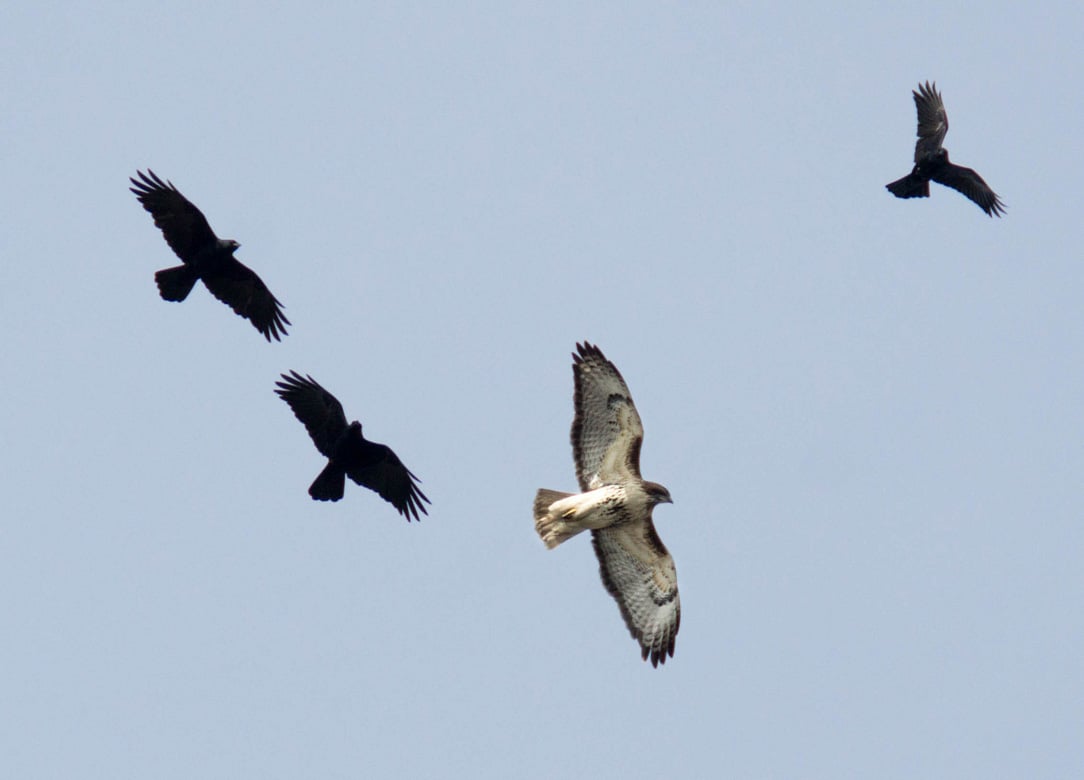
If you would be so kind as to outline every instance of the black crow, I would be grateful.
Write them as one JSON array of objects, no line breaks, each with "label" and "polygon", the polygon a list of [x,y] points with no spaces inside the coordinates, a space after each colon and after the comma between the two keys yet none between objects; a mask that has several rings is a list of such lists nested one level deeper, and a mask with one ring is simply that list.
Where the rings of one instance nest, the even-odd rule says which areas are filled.
[{"label": "black crow", "polygon": [[286,334],[285,325],[291,324],[282,311],[282,305],[272,294],[257,274],[234,258],[234,252],[241,246],[237,241],[217,238],[201,211],[189,201],[168,181],[164,182],[149,168],[147,174],[137,171],[140,180],[129,178],[133,185],[130,189],[153,218],[172,250],[183,261],[183,265],[158,271],[154,276],[162,298],[168,301],[183,301],[200,278],[214,296],[231,307],[237,314],[249,320],[268,341]]},{"label": "black crow", "polygon": [[1001,216],[1005,210],[1004,204],[978,173],[971,169],[950,163],[948,152],[942,145],[949,126],[941,95],[937,91],[935,86],[927,82],[913,92],[918,118],[917,132],[918,138],[915,149],[913,170],[910,174],[885,186],[890,192],[900,198],[929,197],[929,181],[934,181],[957,190],[977,204],[990,216]]},{"label": "black crow", "polygon": [[419,513],[428,514],[422,502],[431,503],[418,486],[418,478],[409,471],[389,447],[364,439],[360,422],[347,423],[343,408],[339,401],[309,376],[303,377],[294,370],[289,375],[282,374],[275,391],[291,408],[298,420],[302,422],[320,453],[329,458],[329,462],[309,488],[309,494],[314,500],[339,501],[344,495],[344,477],[348,476],[357,484],[375,491],[398,510],[409,522],[412,517],[419,521]]}]

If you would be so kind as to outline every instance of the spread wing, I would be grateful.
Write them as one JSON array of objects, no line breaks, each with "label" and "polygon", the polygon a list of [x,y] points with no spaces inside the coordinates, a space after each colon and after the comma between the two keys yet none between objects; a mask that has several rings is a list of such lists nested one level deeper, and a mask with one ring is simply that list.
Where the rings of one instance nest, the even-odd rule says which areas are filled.
[{"label": "spread wing", "polygon": [[650,659],[653,666],[666,662],[667,655],[672,658],[680,622],[680,606],[674,562],[655,530],[649,517],[640,522],[631,522],[593,531],[593,545],[600,564],[600,575],[607,590],[616,601],[630,633],[641,644],[642,659]]},{"label": "spread wing", "polygon": [[282,374],[282,381],[276,382],[276,393],[289,405],[295,416],[305,427],[316,447],[325,457],[332,458],[335,444],[348,427],[343,408],[339,401],[309,376],[302,377],[295,371],[291,371],[290,375]]},{"label": "spread wing", "polygon": [[383,498],[390,503],[407,519],[419,520],[419,510],[423,515],[428,513],[422,502],[431,503],[418,486],[419,480],[402,462],[390,448],[382,444],[363,440],[356,461],[353,457],[346,474],[357,484],[375,491]]},{"label": "spread wing", "polygon": [[996,194],[986,183],[978,173],[972,169],[949,163],[931,176],[932,180],[959,191],[982,208],[990,216],[1000,216],[1005,212],[1005,207]]},{"label": "spread wing", "polygon": [[941,148],[949,126],[941,95],[934,86],[927,82],[918,86],[918,91],[913,91],[913,95],[918,117],[917,132],[918,140],[916,144],[914,162],[918,162],[928,156],[935,154]]},{"label": "spread wing", "polygon": [[147,174],[137,171],[140,180],[129,178],[133,185],[130,189],[137,197],[144,209],[152,215],[155,225],[161,230],[166,241],[170,247],[181,260],[187,263],[202,250],[217,244],[218,240],[201,211],[181,194],[169,181],[164,182],[149,168]]},{"label": "spread wing", "polygon": [[573,355],[575,413],[571,434],[578,481],[582,490],[587,491],[605,484],[622,483],[640,479],[639,458],[643,435],[643,427],[627,386],[618,370],[597,347],[585,342],[577,345],[578,354]]},{"label": "spread wing", "polygon": [[256,273],[230,255],[202,272],[201,277],[209,291],[218,299],[231,307],[235,313],[249,320],[267,340],[281,340],[281,335],[286,335],[285,325],[291,324],[282,311],[282,305]]}]

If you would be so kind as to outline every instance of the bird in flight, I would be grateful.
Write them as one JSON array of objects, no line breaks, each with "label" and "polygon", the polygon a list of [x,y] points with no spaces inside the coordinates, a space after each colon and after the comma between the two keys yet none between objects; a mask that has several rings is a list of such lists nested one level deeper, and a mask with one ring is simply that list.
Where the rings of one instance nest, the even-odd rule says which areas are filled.
[{"label": "bird in flight", "polygon": [[168,181],[164,182],[149,168],[147,174],[137,170],[138,180],[130,177],[130,189],[153,218],[169,246],[182,261],[182,265],[158,271],[154,276],[161,296],[166,301],[184,301],[199,278],[216,298],[230,306],[237,314],[249,320],[267,340],[281,340],[280,335],[286,335],[285,325],[291,324],[283,313],[282,306],[255,272],[234,258],[234,252],[241,246],[237,241],[218,239],[200,210],[186,198]]},{"label": "bird in flight", "polygon": [[551,549],[584,530],[590,529],[603,585],[616,601],[632,637],[640,643],[642,658],[657,666],[673,655],[680,619],[680,606],[674,561],[654,529],[651,512],[658,503],[673,503],[668,490],[660,484],[642,479],[639,462],[644,429],[628,388],[618,370],[595,345],[579,343],[573,361],[575,414],[570,435],[581,494],[540,489],[534,501],[535,528],[547,548]]},{"label": "bird in flight", "polygon": [[296,417],[305,427],[319,452],[330,460],[309,488],[310,497],[320,501],[338,501],[343,497],[346,476],[359,485],[373,490],[392,505],[408,520],[420,520],[419,513],[428,514],[423,502],[431,503],[418,486],[419,480],[386,445],[369,441],[364,438],[361,425],[357,420],[348,424],[341,403],[313,379],[291,370],[290,375],[282,374],[275,391],[290,407]]},{"label": "bird in flight", "polygon": [[950,163],[948,152],[942,145],[949,126],[942,98],[935,85],[926,82],[913,92],[918,117],[917,136],[912,173],[885,186],[891,193],[900,198],[928,197],[930,180],[957,190],[974,202],[989,216],[1000,216],[1006,211],[1003,202],[975,170]]}]

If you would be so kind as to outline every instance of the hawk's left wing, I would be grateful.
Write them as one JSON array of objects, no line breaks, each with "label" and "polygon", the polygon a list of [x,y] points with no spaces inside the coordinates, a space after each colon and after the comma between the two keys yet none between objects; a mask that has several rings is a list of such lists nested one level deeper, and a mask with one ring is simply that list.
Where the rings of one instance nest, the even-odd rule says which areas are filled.
[{"label": "hawk's left wing", "polygon": [[617,602],[630,633],[640,643],[643,660],[650,658],[653,667],[666,661],[667,656],[672,657],[680,621],[680,609],[675,566],[672,558],[655,531],[652,521],[648,518],[643,522],[631,522],[593,531],[593,546],[600,563],[600,574],[606,589]]},{"label": "hawk's left wing", "polygon": [[618,370],[597,347],[585,342],[577,345],[578,354],[573,355],[575,417],[572,425],[571,436],[577,475],[581,489],[586,491],[611,483],[622,483],[640,479],[639,458],[643,435],[643,427],[629,390]]}]

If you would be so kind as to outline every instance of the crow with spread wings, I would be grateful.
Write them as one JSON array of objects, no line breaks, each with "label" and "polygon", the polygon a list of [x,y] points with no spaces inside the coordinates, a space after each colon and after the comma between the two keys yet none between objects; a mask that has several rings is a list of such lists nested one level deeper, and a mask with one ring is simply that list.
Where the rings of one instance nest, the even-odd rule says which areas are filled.
[{"label": "crow with spread wings", "polygon": [[957,190],[974,202],[989,216],[1001,216],[1005,210],[1005,206],[996,194],[975,170],[950,163],[948,152],[942,145],[949,126],[942,98],[935,85],[926,82],[913,91],[918,120],[913,170],[910,174],[885,186],[891,193],[900,198],[928,197],[930,180]]},{"label": "crow with spread wings", "polygon": [[651,512],[658,503],[673,503],[667,488],[658,483],[642,480],[639,459],[644,430],[628,388],[617,368],[594,346],[584,342],[573,356],[575,414],[570,435],[581,493],[575,494],[539,489],[534,502],[535,529],[550,550],[583,530],[591,530],[603,585],[616,601],[631,635],[640,643],[642,658],[656,666],[672,656],[681,617],[674,561],[654,529]]},{"label": "crow with spread wings", "polygon": [[305,427],[319,452],[330,460],[309,488],[310,497],[320,501],[338,501],[343,497],[346,476],[359,485],[373,490],[390,503],[408,520],[420,520],[419,513],[428,514],[423,502],[431,503],[418,486],[418,479],[386,445],[368,441],[363,437],[361,424],[356,420],[348,424],[341,403],[310,376],[303,377],[294,370],[289,375],[282,374],[275,391],[290,407],[296,417]]},{"label": "crow with spread wings", "polygon": [[231,307],[239,315],[249,320],[267,340],[281,340],[280,335],[286,335],[285,325],[291,324],[282,311],[282,305],[253,271],[235,259],[234,252],[241,246],[237,241],[218,239],[200,210],[186,198],[168,181],[164,182],[149,168],[147,173],[136,171],[140,179],[130,178],[131,190],[150,214],[172,250],[183,261],[182,265],[158,271],[155,277],[162,299],[179,302],[185,300],[198,279],[202,279],[208,290],[217,298]]}]

